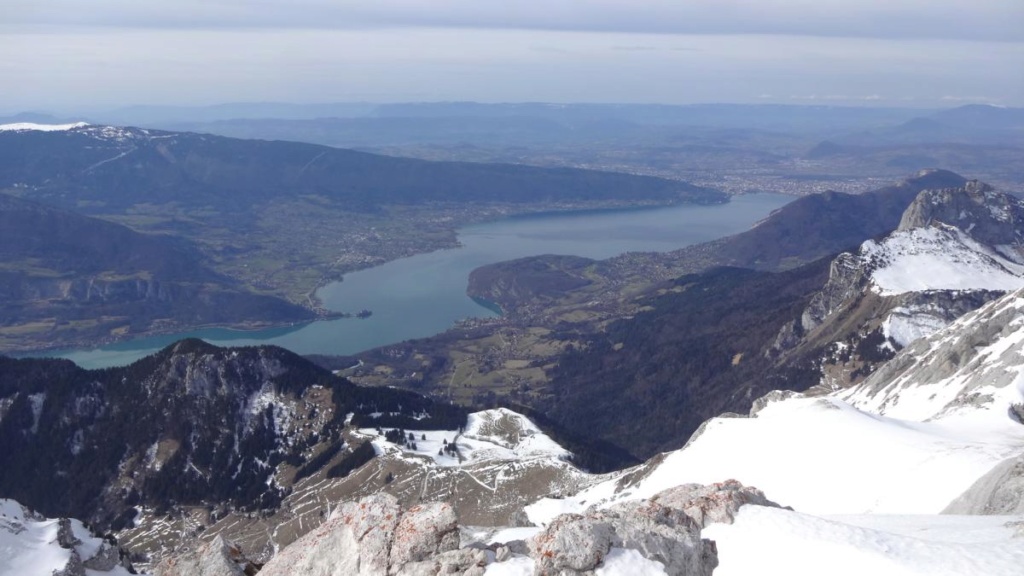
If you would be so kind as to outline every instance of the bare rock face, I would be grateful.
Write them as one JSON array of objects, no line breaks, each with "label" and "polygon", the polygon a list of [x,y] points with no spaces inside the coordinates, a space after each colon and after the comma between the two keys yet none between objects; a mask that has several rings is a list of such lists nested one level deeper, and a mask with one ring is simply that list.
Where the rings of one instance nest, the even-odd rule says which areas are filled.
[{"label": "bare rock face", "polygon": [[106,542],[103,542],[94,556],[88,559],[83,562],[83,567],[89,570],[103,572],[108,572],[113,570],[118,566],[124,566],[123,552],[117,547],[113,546]]},{"label": "bare rock face", "polygon": [[235,544],[218,536],[213,540],[192,549],[187,549],[165,558],[153,568],[153,576],[246,576],[256,573],[259,567],[249,562]]},{"label": "bare rock face", "polygon": [[381,493],[341,505],[327,522],[286,548],[269,562],[259,573],[264,576],[281,576],[295,574],[314,576],[384,576],[390,574],[419,574],[462,573],[480,562],[475,551],[462,555],[454,554],[460,543],[456,514],[450,504],[433,503],[416,506],[403,513],[395,496]]},{"label": "bare rock face", "polygon": [[768,500],[762,491],[753,487],[748,487],[735,480],[709,485],[693,484],[685,484],[664,491],[655,496],[650,501],[682,512],[692,519],[702,528],[714,523],[732,524],[739,509],[747,504],[775,507],[781,507],[776,503]]},{"label": "bare rock face", "polygon": [[660,562],[669,576],[710,576],[718,563],[716,545],[711,541],[700,538],[701,527],[683,511],[651,501],[621,503],[607,510],[590,511],[586,515],[566,514],[557,518],[542,532],[529,541],[530,558],[534,559],[536,574],[559,574],[564,575],[587,574],[599,567],[612,548],[625,548],[639,551],[645,558]]},{"label": "bare rock face", "polygon": [[966,491],[954,500],[942,513],[946,514],[1012,515],[1024,514],[1024,456],[1018,456],[1003,461],[979,479]]},{"label": "bare rock face", "polygon": [[452,550],[441,553],[428,560],[408,563],[397,569],[395,576],[433,576],[442,575],[483,576],[488,559],[486,552],[471,548],[463,548],[456,550]]},{"label": "bare rock face", "polygon": [[458,549],[460,542],[457,516],[449,503],[436,502],[412,507],[403,516],[396,529],[390,553],[390,565],[398,565],[425,560],[439,553]]},{"label": "bare rock face", "polygon": [[347,502],[334,512],[329,520],[285,549],[264,566],[260,573],[266,576],[284,576],[292,574],[303,574],[309,576],[343,576],[354,575],[367,576],[386,575],[388,571],[390,550],[401,516],[401,511],[396,498],[387,494],[377,494],[363,499],[358,502]]},{"label": "bare rock face", "polygon": [[537,535],[529,541],[530,556],[534,559],[540,572],[557,574],[562,573],[574,574],[594,569],[601,563],[615,542],[615,530],[607,517],[599,519],[575,514],[564,514],[553,520],[545,531]]},{"label": "bare rock face", "polygon": [[1004,193],[997,192],[987,184],[975,180],[967,182],[964,187],[927,190],[919,195],[904,213],[898,229],[903,230],[927,226],[940,222],[968,231],[975,239],[990,245],[1020,244],[1024,239],[1020,231],[1024,226],[1024,201]]}]

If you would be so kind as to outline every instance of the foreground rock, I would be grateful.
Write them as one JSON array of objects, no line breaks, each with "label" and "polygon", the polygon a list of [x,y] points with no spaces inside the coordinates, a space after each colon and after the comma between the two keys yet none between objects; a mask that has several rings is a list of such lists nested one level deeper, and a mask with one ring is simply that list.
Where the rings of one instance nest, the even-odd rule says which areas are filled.
[{"label": "foreground rock", "polygon": [[270,561],[259,573],[265,576],[284,576],[292,574],[303,574],[308,576],[379,575],[394,574],[407,564],[425,561],[443,553],[458,550],[459,536],[456,515],[448,503],[432,503],[413,507],[403,513],[396,498],[384,493],[364,498],[358,502],[347,502],[334,512],[329,520],[288,547]]},{"label": "foreground rock", "polygon": [[700,538],[702,528],[713,522],[732,522],[738,510],[747,503],[778,507],[758,490],[733,481],[711,485],[688,484],[668,490],[649,500],[638,500],[576,514],[562,514],[529,540],[495,541],[487,545],[475,542],[462,547],[456,513],[448,503],[429,503],[402,510],[397,498],[383,493],[340,505],[325,523],[280,552],[260,572],[261,576],[300,574],[311,576],[432,576],[443,574],[482,576],[490,564],[505,563],[517,573],[583,575],[613,564],[645,563],[671,576],[710,576],[719,562],[714,541]]},{"label": "foreground rock", "polygon": [[700,538],[701,526],[683,511],[651,501],[640,501],[616,505],[610,509],[589,512],[585,515],[569,514],[559,516],[541,533],[529,541],[530,556],[534,561],[536,574],[560,574],[564,576],[587,573],[598,568],[614,549],[637,550],[644,558],[659,562],[668,576],[709,576],[718,564],[717,552],[714,542]]},{"label": "foreground rock", "polygon": [[746,504],[774,507],[780,507],[780,505],[768,499],[762,491],[756,488],[745,486],[737,480],[728,480],[724,482],[709,485],[695,484],[684,484],[664,491],[653,497],[651,501],[673,509],[680,510],[692,519],[702,528],[714,523],[732,524],[739,509]]},{"label": "foreground rock", "polygon": [[155,566],[153,570],[153,576],[251,576],[259,571],[259,566],[249,561],[237,545],[218,536],[212,541],[204,543],[194,548],[185,549],[165,559]]}]

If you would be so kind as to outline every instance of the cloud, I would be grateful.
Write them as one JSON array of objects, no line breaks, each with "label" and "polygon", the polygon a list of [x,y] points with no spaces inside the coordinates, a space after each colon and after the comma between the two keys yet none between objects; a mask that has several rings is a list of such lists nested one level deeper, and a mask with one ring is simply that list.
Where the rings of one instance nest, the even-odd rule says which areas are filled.
[{"label": "cloud", "polygon": [[134,28],[204,29],[247,28],[365,29],[396,27],[508,29],[619,32],[666,34],[762,34],[851,37],[960,39],[990,41],[1024,41],[1024,3],[1020,0],[673,0],[555,0],[520,2],[501,0],[158,0],[4,0],[3,30],[45,30],[57,26]]},{"label": "cloud", "polygon": [[[351,30],[299,29],[232,29],[228,30],[114,29],[0,36],[0,78],[4,78],[0,107],[13,111],[27,108],[74,109],[85,105],[112,106],[137,103],[202,104],[236,101],[281,101],[304,102],[466,100],[484,101],[613,102],[791,102],[788,95],[818,95],[807,104],[906,104],[905,96],[921,107],[953,105],[941,95],[987,94],[1006,105],[1024,105],[1024,79],[1016,72],[1024,55],[1024,45],[1010,43],[743,35],[674,35],[486,29],[395,28]],[[616,47],[651,47],[655,50],[620,50]],[[825,100],[829,96],[848,95],[850,100]]]}]

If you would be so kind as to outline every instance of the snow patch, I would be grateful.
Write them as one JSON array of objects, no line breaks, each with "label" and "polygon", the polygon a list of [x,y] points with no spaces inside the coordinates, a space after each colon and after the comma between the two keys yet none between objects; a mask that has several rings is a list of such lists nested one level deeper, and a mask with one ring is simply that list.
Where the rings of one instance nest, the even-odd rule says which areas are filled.
[{"label": "snow patch", "polygon": [[603,564],[594,571],[596,576],[667,576],[663,563],[645,558],[640,552],[632,549],[612,548],[604,560]]},{"label": "snow patch", "polygon": [[883,334],[887,338],[891,338],[902,347],[906,347],[914,341],[931,335],[946,327],[948,324],[937,311],[932,310],[930,306],[908,308],[900,307],[892,310],[883,322],[882,327]]},{"label": "snow patch", "polygon": [[36,434],[38,431],[40,421],[43,407],[46,399],[46,393],[43,392],[34,394],[28,396],[33,417],[33,423],[30,430],[32,434]]},{"label": "snow patch", "polygon": [[861,245],[860,253],[872,269],[873,290],[883,296],[930,290],[998,290],[1011,291],[1024,287],[1024,267],[975,240],[961,230],[949,226],[937,225],[931,227],[897,231],[880,242],[868,241]]},{"label": "snow patch", "polygon": [[66,131],[89,126],[87,122],[75,122],[77,123],[59,124],[18,123],[0,124],[0,132],[7,131],[42,131],[46,132],[57,131]]}]

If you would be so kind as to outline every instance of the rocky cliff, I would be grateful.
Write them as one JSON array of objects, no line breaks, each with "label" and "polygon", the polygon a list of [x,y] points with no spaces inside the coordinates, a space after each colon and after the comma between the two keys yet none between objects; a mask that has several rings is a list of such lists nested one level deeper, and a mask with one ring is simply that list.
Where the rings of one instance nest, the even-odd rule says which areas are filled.
[{"label": "rocky cliff", "polygon": [[784,328],[775,346],[780,351],[827,347],[823,383],[830,387],[845,386],[860,380],[899,349],[947,325],[964,314],[1024,284],[1024,201],[972,180],[959,187],[922,190],[904,212],[899,227],[885,237],[863,243],[857,251],[840,254],[831,264],[829,279],[795,323]]}]

